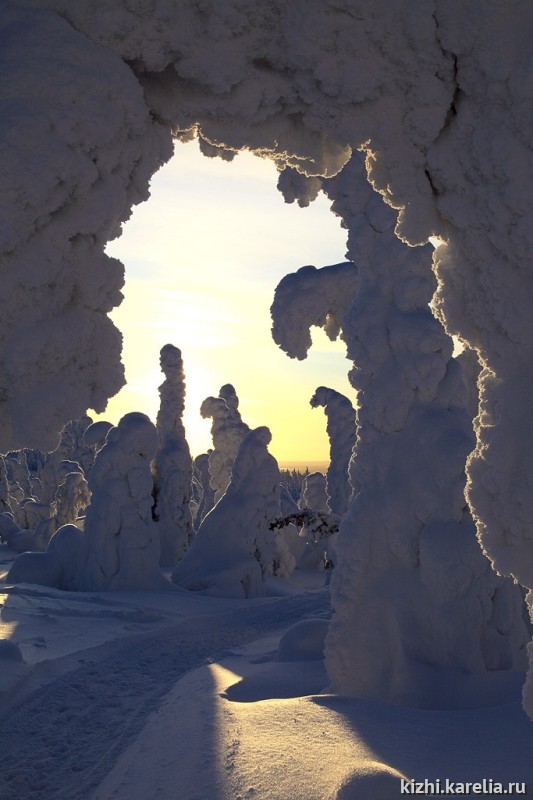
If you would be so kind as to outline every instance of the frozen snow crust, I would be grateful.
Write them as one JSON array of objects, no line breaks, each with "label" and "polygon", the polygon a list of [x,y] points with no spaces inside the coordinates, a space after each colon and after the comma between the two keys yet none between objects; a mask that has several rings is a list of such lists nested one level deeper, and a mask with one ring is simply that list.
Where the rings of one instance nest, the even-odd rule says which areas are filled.
[{"label": "frozen snow crust", "polygon": [[[533,20],[531,5],[516,0],[495,0],[480,7],[451,0],[376,0],[271,2],[186,2],[176,5],[146,0],[126,3],[54,0],[13,3],[1,2],[3,174],[5,205],[0,242],[4,282],[0,354],[2,371],[0,436],[3,450],[28,444],[51,449],[62,424],[92,406],[98,411],[123,382],[119,335],[105,315],[120,299],[122,265],[103,255],[104,242],[117,234],[133,203],[146,199],[149,176],[171,155],[171,133],[187,138],[197,131],[205,154],[223,154],[245,147],[266,154],[295,171],[282,173],[279,187],[304,204],[315,196],[322,176],[335,177],[358,148],[367,151],[367,171],[374,186],[398,212],[396,232],[411,245],[425,244],[432,235],[443,240],[433,259],[438,282],[434,309],[449,330],[476,351],[482,365],[475,449],[469,460],[467,493],[480,541],[497,570],[533,587],[532,520],[533,425],[530,412],[533,354],[533,283],[530,279],[533,158],[531,144],[533,66],[529,54]],[[394,397],[386,380],[373,413],[384,451],[391,440],[410,447],[413,415],[438,395],[440,415],[450,410],[443,400],[445,375],[450,387],[454,372],[440,331],[427,315],[426,359],[414,358],[406,389]],[[409,350],[413,301],[427,303],[434,289],[402,260],[393,292],[400,314],[369,339],[354,335],[348,350],[355,363],[354,386],[366,392],[375,362],[386,363],[385,328],[391,341]],[[351,473],[355,498],[345,524],[366,519],[371,529],[384,497],[379,468],[364,456],[365,419]],[[395,535],[393,545],[406,560],[416,559],[416,537]],[[356,691],[348,658],[336,679],[347,690]],[[340,576],[334,587],[335,603],[351,596]],[[346,578],[359,574],[359,556],[346,560]],[[363,304],[353,323],[368,331]],[[411,258],[429,275],[428,255]],[[433,513],[423,524],[440,525],[443,517]],[[355,222],[347,222],[352,240],[360,232]],[[342,180],[331,196],[342,203]],[[461,435],[465,455],[470,446],[466,429]],[[369,478],[369,489],[360,497],[356,490]],[[456,497],[463,493],[457,464]],[[525,701],[533,714],[533,693]],[[301,189],[300,175],[312,176]]]}]

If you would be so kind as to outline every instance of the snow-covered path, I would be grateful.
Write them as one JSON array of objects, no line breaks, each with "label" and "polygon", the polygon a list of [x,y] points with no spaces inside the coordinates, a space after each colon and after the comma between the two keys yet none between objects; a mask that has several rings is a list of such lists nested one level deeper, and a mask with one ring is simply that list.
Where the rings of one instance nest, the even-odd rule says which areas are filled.
[{"label": "snow-covered path", "polygon": [[190,670],[223,655],[225,651],[284,628],[303,617],[328,613],[328,591],[321,591],[251,603],[217,615],[186,619],[156,632],[144,633],[80,654],[78,666],[60,675],[9,707],[0,715],[0,799],[5,800],[85,800],[145,725],[147,718],[159,705],[178,680]]},{"label": "snow-covered path", "polygon": [[[301,575],[297,584],[278,581],[269,589],[285,595],[251,600],[228,600],[180,590],[165,592],[68,592],[27,584],[8,586],[0,594],[0,712],[0,800],[353,800],[398,800],[402,778],[427,779],[524,781],[533,788],[533,726],[521,708],[520,695],[523,674],[513,672],[465,676],[444,672],[439,675],[437,705],[414,710],[346,696],[321,694],[328,682],[320,643],[330,611],[328,591]],[[283,632],[305,618],[311,620],[281,640]],[[310,640],[303,631],[316,631]]]}]

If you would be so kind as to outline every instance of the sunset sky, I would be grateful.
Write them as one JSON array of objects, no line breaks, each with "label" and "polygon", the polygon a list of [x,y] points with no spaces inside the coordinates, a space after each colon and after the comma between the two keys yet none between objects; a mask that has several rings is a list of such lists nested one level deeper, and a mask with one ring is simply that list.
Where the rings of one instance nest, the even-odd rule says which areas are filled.
[{"label": "sunset sky", "polygon": [[184,421],[191,450],[195,456],[210,447],[210,420],[202,420],[198,410],[204,397],[217,394],[222,384],[233,383],[239,396],[242,418],[252,427],[267,425],[274,435],[270,450],[281,462],[327,460],[329,451],[324,410],[310,408],[309,400],[318,385],[327,385],[355,399],[346,377],[349,366],[342,341],[331,343],[322,332],[314,328],[314,345],[306,362],[291,360],[272,342],[269,310],[276,285],[284,275],[310,263],[318,267],[345,260],[346,235],[322,194],[308,209],[286,204],[276,188],[277,174],[273,163],[242,153],[231,163],[202,156],[195,143],[176,145],[175,157],[152,178],[150,200],[135,209],[120,238],[109,245],[106,251],[126,264],[125,300],[112,316],[123,335],[127,386],[111,401],[102,417],[116,423],[125,412],[142,410],[155,420],[159,403],[157,388],[164,378],[159,368],[159,349],[168,342],[182,349],[187,385],[187,401]]}]

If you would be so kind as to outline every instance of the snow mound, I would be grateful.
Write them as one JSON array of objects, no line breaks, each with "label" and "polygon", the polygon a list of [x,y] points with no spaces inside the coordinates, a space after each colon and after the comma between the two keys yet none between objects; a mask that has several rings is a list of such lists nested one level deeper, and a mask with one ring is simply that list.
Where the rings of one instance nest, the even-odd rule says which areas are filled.
[{"label": "snow mound", "polygon": [[397,800],[401,790],[401,779],[407,780],[406,776],[386,764],[375,761],[363,761],[354,767],[350,774],[327,800]]}]

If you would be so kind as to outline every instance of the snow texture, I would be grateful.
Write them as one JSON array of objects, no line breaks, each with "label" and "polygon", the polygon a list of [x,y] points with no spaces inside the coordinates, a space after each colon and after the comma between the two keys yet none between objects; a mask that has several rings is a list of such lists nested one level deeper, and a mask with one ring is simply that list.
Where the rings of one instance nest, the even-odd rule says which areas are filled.
[{"label": "snow texture", "polygon": [[159,445],[153,466],[155,504],[153,511],[161,547],[160,564],[164,566],[175,566],[187,549],[193,537],[192,516],[190,506],[192,490],[192,461],[182,421],[185,404],[185,379],[181,351],[170,343],[161,348],[160,359],[161,369],[165,376],[165,380],[159,388],[160,398],[160,406],[156,423],[159,440]]},{"label": "snow texture", "polygon": [[335,390],[322,386],[316,390],[310,401],[311,406],[315,408],[320,406],[324,407],[327,419],[327,431],[330,443],[330,463],[326,476],[326,490],[328,497],[328,509],[341,517],[346,512],[351,495],[352,489],[349,480],[349,466],[356,440],[356,431],[355,410],[349,399]]},{"label": "snow texture", "polygon": [[249,432],[243,440],[234,463],[230,482],[224,494],[200,525],[189,550],[173,572],[172,578],[174,582],[188,589],[226,597],[256,597],[264,594],[264,581],[268,574],[283,574],[295,566],[288,550],[281,545],[282,540],[269,527],[269,523],[280,516],[280,474],[276,460],[268,451],[267,447],[271,439],[270,431],[264,426]]},{"label": "snow texture", "polygon": [[77,588],[84,591],[105,590],[146,589],[160,590],[169,586],[159,569],[160,549],[156,526],[152,519],[152,478],[150,465],[157,452],[158,442],[157,429],[145,414],[134,412],[125,415],[107,435],[106,444],[98,453],[88,481],[92,497],[86,513],[85,529],[78,564]]},{"label": "snow texture", "polygon": [[[481,544],[497,570],[533,587],[533,494],[531,490],[533,421],[530,412],[533,360],[533,284],[530,279],[533,158],[531,137],[533,62],[529,59],[533,11],[523,0],[493,0],[482,7],[453,0],[323,2],[319,0],[263,3],[251,0],[218,4],[137,2],[117,6],[113,1],[27,0],[23,7],[3,0],[0,32],[2,85],[3,196],[1,244],[4,306],[0,315],[1,412],[0,439],[3,451],[29,444],[50,450],[63,423],[93,406],[98,412],[123,381],[119,335],[105,315],[119,302],[123,267],[102,253],[106,240],[115,236],[134,203],[146,198],[149,177],[171,154],[171,132],[184,139],[199,135],[204,153],[231,158],[231,152],[247,147],[295,170],[279,183],[287,197],[309,202],[318,190],[317,178],[337,175],[356,150],[365,150],[371,183],[397,212],[396,232],[411,245],[425,244],[432,236],[442,239],[433,259],[438,282],[434,308],[448,330],[476,352],[481,365],[475,449],[467,465],[467,495]],[[366,365],[376,359],[376,371],[382,377],[391,338],[393,351],[421,342],[420,327],[410,322],[410,311],[421,311],[433,289],[401,258],[392,292],[399,315],[376,320],[375,338],[352,342],[356,386],[371,380]],[[385,385],[374,413],[379,441],[386,430],[412,448],[406,424],[417,391],[422,406],[451,369],[448,357],[438,358],[441,334],[427,318],[426,351],[411,360],[412,371],[399,377],[401,390],[396,403]],[[377,480],[373,506],[382,507],[383,475],[368,475],[365,454],[352,487]],[[371,280],[358,290],[374,311],[385,311],[380,300],[373,302]],[[359,330],[370,330],[361,301]],[[533,716],[533,690],[525,700]],[[300,358],[306,344],[297,337]],[[300,188],[301,174],[312,178]],[[338,676],[347,690],[352,681]]]}]

